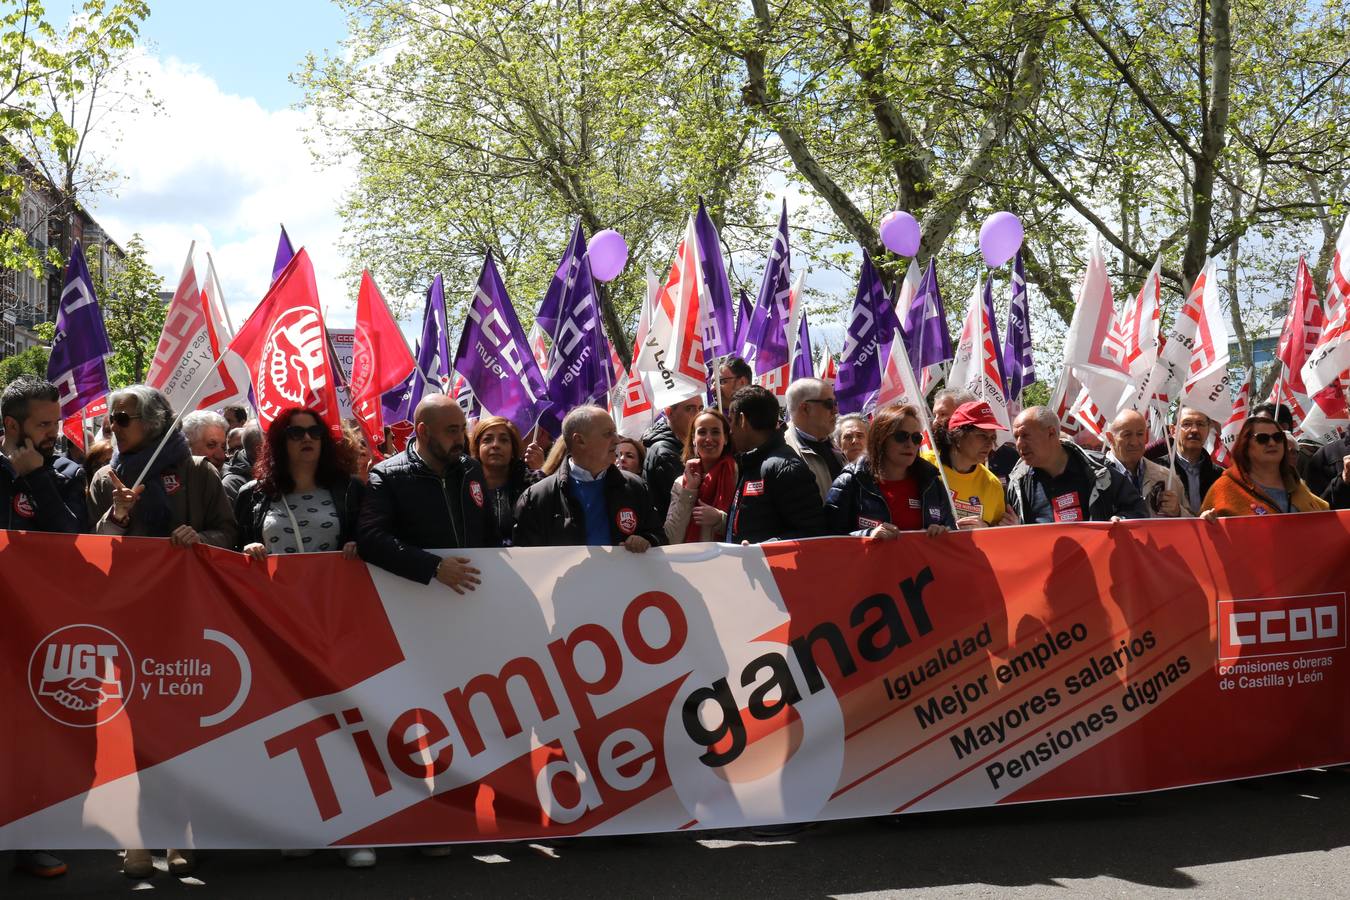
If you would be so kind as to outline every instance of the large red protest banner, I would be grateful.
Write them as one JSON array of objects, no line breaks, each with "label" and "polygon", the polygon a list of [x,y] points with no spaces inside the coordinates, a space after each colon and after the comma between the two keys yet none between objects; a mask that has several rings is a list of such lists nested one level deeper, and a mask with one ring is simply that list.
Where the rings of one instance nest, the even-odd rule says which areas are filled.
[{"label": "large red protest banner", "polygon": [[0,585],[9,599],[8,625],[0,634],[0,847],[379,845],[653,831],[848,817],[1151,790],[1350,761],[1350,673],[1345,634],[1350,515],[1331,513],[1239,519],[1025,527],[878,542],[844,538],[748,547],[684,545],[637,556],[612,548],[469,551],[485,575],[483,588],[464,598],[326,554],[256,561],[206,547],[182,550],[158,541],[0,533]]}]

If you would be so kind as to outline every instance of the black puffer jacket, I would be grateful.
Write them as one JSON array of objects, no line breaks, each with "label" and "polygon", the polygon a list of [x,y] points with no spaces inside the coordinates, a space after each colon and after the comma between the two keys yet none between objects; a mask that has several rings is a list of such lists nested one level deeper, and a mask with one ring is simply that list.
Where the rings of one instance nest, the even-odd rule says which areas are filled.
[{"label": "black puffer jacket", "polygon": [[86,481],[83,468],[65,456],[56,456],[48,463],[22,477],[18,477],[9,459],[0,454],[0,527],[11,530],[77,534],[88,532],[85,487]]},{"label": "black puffer jacket", "polygon": [[739,476],[737,490],[728,517],[727,543],[759,543],[770,540],[813,537],[827,533],[821,495],[814,475],[800,456],[787,445],[781,432],[776,432],[764,445],[738,456]]},{"label": "black puffer jacket", "polygon": [[464,454],[450,464],[441,476],[433,472],[417,453],[415,438],[404,451],[381,462],[371,469],[360,514],[357,541],[362,558],[393,573],[428,585],[442,559],[426,550],[498,546],[497,525],[486,496],[485,482],[479,463]]},{"label": "black puffer jacket", "polygon": [[[847,466],[833,483],[825,502],[825,514],[830,534],[869,535],[876,524],[892,521],[888,504],[864,456]],[[952,507],[936,466],[919,456],[910,467],[917,482],[923,529],[936,524],[956,528],[952,513]]]},{"label": "black puffer jacket", "polygon": [[244,485],[253,481],[253,461],[249,460],[245,451],[241,449],[231,455],[227,460],[222,472],[222,485],[229,500],[233,503],[237,498]]},{"label": "black puffer jacket", "polygon": [[[236,549],[241,550],[249,544],[263,542],[263,526],[266,512],[276,498],[267,495],[258,489],[257,480],[248,482],[240,488],[234,504],[235,519],[239,530],[239,535]],[[332,487],[322,487],[318,490],[327,490],[332,494],[339,521],[339,546],[355,540],[362,500],[364,486],[355,478],[345,477]]]},{"label": "black puffer jacket", "polygon": [[1350,453],[1350,438],[1338,438],[1330,441],[1312,453],[1302,466],[1301,476],[1311,492],[1325,497],[1324,493],[1331,484],[1342,473],[1344,457]]},{"label": "black puffer jacket", "polygon": [[[586,528],[581,504],[573,497],[570,489],[569,460],[565,457],[558,470],[526,489],[515,509],[515,525],[512,544],[519,547],[544,546],[587,546]],[[662,520],[656,518],[647,486],[640,477],[611,466],[604,472],[604,491],[611,544],[619,545],[630,535],[637,534],[656,547],[666,543]]]},{"label": "black puffer jacket", "polygon": [[664,522],[669,506],[672,488],[676,479],[682,474],[684,465],[682,461],[683,449],[682,439],[676,436],[667,419],[663,418],[651,426],[641,438],[646,451],[643,467],[643,474],[659,521]]}]

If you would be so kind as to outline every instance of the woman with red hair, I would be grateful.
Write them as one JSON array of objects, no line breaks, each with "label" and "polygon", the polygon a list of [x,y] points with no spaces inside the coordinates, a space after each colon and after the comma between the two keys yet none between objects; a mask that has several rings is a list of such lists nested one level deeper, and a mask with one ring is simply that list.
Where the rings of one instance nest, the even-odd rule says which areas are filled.
[{"label": "woman with red hair", "polygon": [[272,553],[342,552],[346,558],[356,558],[355,532],[361,503],[362,485],[353,475],[354,461],[350,444],[334,440],[329,429],[314,409],[286,409],[269,425],[254,470],[255,480],[241,487],[234,510],[240,533],[238,547],[248,556],[260,560]]},{"label": "woman with red hair", "polygon": [[1212,521],[1218,517],[1277,514],[1326,510],[1330,504],[1312,493],[1298,475],[1289,441],[1280,426],[1271,418],[1262,415],[1250,417],[1244,421],[1232,449],[1232,465],[1224,470],[1205,495],[1202,505],[1201,518]]}]

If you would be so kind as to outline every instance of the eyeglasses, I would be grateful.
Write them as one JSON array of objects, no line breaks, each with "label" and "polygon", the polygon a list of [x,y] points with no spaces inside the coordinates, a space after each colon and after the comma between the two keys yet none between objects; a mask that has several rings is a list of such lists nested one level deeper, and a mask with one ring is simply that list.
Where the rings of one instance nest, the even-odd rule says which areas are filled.
[{"label": "eyeglasses", "polygon": [[125,412],[120,412],[112,413],[110,417],[113,423],[119,427],[128,427],[131,421],[141,419],[141,415],[131,415]]},{"label": "eyeglasses", "polygon": [[837,410],[837,403],[836,399],[831,397],[832,398],[823,398],[809,399],[804,402],[809,403],[816,403],[821,405],[832,411]]},{"label": "eyeglasses", "polygon": [[1253,432],[1252,438],[1257,444],[1265,445],[1276,441],[1283,442],[1285,437],[1283,432],[1268,432],[1257,433]]},{"label": "eyeglasses", "polygon": [[902,445],[907,441],[916,446],[920,445],[923,440],[923,432],[911,432],[903,430],[897,430],[891,434],[891,439],[897,443]]},{"label": "eyeglasses", "polygon": [[299,441],[307,436],[315,440],[321,440],[326,429],[324,425],[318,424],[306,427],[295,425],[288,426],[285,430],[285,435],[288,440],[295,441]]}]

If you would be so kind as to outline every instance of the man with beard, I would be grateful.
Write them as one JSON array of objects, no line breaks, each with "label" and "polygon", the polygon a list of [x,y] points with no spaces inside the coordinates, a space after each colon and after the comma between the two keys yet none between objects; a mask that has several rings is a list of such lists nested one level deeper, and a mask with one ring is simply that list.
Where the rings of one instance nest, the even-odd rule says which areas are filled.
[{"label": "man with beard", "polygon": [[486,481],[480,464],[466,454],[466,417],[454,397],[433,393],[420,402],[414,414],[414,437],[404,450],[371,468],[356,540],[362,558],[397,575],[427,584],[434,578],[458,594],[476,589],[481,572],[466,557],[434,555],[427,550],[499,546],[497,523],[487,499]]},{"label": "man with beard", "polygon": [[84,473],[80,465],[54,452],[61,421],[58,389],[52,384],[27,375],[11,382],[0,396],[0,413],[3,417],[4,437],[0,450],[0,521],[5,529],[67,533],[87,532]]}]

